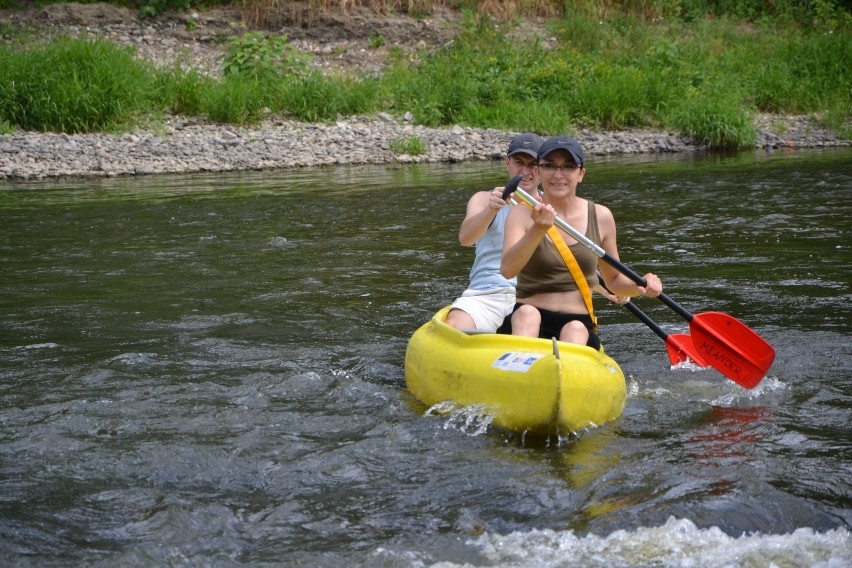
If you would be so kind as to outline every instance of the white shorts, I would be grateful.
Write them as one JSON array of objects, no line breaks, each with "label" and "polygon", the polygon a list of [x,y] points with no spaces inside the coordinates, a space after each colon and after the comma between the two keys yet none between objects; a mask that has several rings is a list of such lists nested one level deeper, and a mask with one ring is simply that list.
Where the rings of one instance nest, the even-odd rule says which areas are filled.
[{"label": "white shorts", "polygon": [[515,289],[510,287],[483,290],[475,290],[469,289],[464,292],[462,296],[453,302],[452,308],[459,309],[470,315],[479,331],[494,332],[503,322],[505,317],[511,313],[515,304]]}]

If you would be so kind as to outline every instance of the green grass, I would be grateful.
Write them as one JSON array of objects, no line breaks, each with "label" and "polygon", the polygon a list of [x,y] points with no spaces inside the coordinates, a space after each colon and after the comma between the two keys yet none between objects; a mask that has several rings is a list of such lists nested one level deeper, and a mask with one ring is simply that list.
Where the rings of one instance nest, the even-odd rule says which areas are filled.
[{"label": "green grass", "polygon": [[339,114],[344,116],[377,111],[379,107],[377,85],[375,79],[365,78],[359,79],[348,77],[325,77],[317,71],[304,76],[296,76],[281,79],[275,86],[275,98],[270,107],[273,112],[287,113],[299,120],[311,122],[320,122],[334,120]]},{"label": "green grass", "polygon": [[[259,52],[265,57],[243,60],[220,80],[178,67],[157,70],[133,59],[132,52],[101,40],[61,38],[47,45],[22,48],[0,45],[0,131],[14,129],[84,132],[127,128],[145,118],[166,112],[200,116],[217,122],[247,124],[261,120],[269,112],[309,122],[328,122],[339,116],[387,111],[400,115],[410,111],[418,123],[431,126],[458,124],[548,134],[575,132],[581,128],[618,129],[633,127],[664,128],[689,135],[721,149],[752,146],[756,135],[752,119],[756,112],[820,115],[824,123],[848,135],[852,108],[852,25],[825,27],[799,26],[783,17],[751,24],[719,17],[650,21],[626,14],[605,18],[580,10],[568,18],[552,20],[550,32],[556,43],[546,47],[538,40],[519,41],[510,35],[514,26],[467,13],[461,34],[449,45],[431,53],[405,54],[396,48],[393,61],[381,76],[325,76],[304,66],[292,49],[274,60],[281,38],[258,36],[253,43],[232,42],[231,58]],[[850,23],[849,12],[833,13],[834,22]]]},{"label": "green grass", "polygon": [[44,46],[28,50],[0,49],[0,120],[24,129],[71,132],[84,132],[114,128],[147,107],[145,96],[151,75],[150,70],[132,58],[132,52],[104,40],[78,40],[62,37]]},{"label": "green grass", "polygon": [[390,145],[390,149],[394,152],[399,154],[418,155],[425,154],[428,150],[428,143],[418,137],[415,136],[411,137],[404,137],[393,140]]},{"label": "green grass", "polygon": [[849,122],[852,105],[852,81],[847,70],[852,62],[852,36],[849,31],[829,33],[778,25],[757,27],[724,20],[705,20],[695,23],[649,24],[623,17],[607,21],[575,14],[572,18],[554,23],[553,33],[561,41],[555,49],[546,49],[533,42],[523,44],[507,39],[508,26],[502,29],[484,20],[470,20],[465,33],[450,47],[415,65],[401,59],[386,75],[382,84],[393,107],[399,112],[411,111],[420,123],[431,125],[458,123],[516,130],[534,130],[546,134],[575,130],[579,127],[618,129],[629,127],[662,127],[689,134],[715,147],[736,148],[752,146],[756,135],[752,122],[754,112],[819,113],[836,129]]}]

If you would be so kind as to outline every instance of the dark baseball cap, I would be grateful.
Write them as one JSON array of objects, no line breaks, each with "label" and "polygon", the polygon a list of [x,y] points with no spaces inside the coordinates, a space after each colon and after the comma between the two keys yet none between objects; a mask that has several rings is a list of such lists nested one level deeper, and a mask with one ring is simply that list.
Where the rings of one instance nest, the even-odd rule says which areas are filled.
[{"label": "dark baseball cap", "polygon": [[523,133],[514,137],[509,144],[507,155],[509,157],[519,153],[524,153],[536,159],[540,147],[544,140],[539,136],[533,133]]},{"label": "dark baseball cap", "polygon": [[576,139],[566,136],[559,135],[549,138],[541,144],[537,157],[538,160],[542,160],[555,150],[566,150],[571,156],[575,164],[584,168],[584,153],[580,144]]}]

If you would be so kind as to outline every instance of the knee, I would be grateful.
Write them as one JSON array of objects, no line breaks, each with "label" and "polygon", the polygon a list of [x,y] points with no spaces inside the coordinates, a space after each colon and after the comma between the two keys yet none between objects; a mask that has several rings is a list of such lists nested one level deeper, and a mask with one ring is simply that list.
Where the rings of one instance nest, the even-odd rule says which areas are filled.
[{"label": "knee", "polygon": [[459,329],[472,329],[476,328],[474,320],[468,313],[456,308],[450,309],[450,311],[445,321],[449,326]]},{"label": "knee", "polygon": [[520,323],[540,323],[541,319],[541,315],[537,308],[533,306],[524,304],[519,307],[515,312],[513,316],[513,321],[517,321]]},{"label": "knee", "polygon": [[541,324],[541,315],[537,308],[533,306],[524,304],[518,307],[512,316],[512,330],[518,334],[529,335],[534,330],[538,330]]},{"label": "knee", "polygon": [[579,321],[572,321],[565,324],[562,328],[560,334],[560,341],[583,344],[587,343],[589,336],[589,331],[583,323]]}]

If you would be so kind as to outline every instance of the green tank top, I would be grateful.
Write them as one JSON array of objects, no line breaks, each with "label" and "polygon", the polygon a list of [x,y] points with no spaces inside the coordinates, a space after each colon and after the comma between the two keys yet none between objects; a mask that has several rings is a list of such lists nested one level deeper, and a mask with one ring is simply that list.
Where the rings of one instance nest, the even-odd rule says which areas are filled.
[{"label": "green tank top", "polygon": [[[528,262],[517,276],[516,297],[522,299],[538,293],[576,291],[578,288],[565,263],[555,246],[548,237],[545,237],[536,249]],[[598,284],[597,270],[598,256],[581,243],[575,243],[569,246],[591,289]],[[594,203],[588,199],[588,221],[585,236],[599,246],[601,242]]]}]

